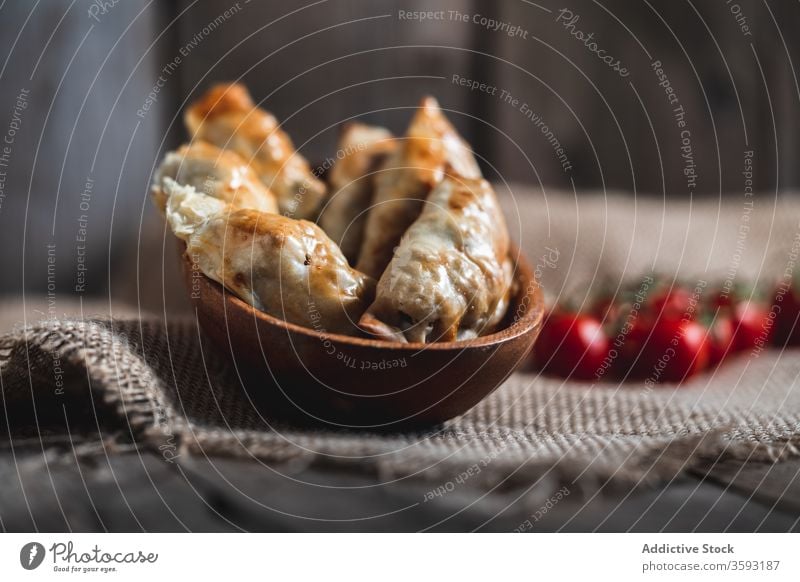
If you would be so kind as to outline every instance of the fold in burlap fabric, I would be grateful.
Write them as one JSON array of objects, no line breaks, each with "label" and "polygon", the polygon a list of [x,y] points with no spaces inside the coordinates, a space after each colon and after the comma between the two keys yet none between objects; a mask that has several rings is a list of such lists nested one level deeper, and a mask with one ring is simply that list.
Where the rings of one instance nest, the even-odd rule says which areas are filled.
[{"label": "fold in burlap fabric", "polygon": [[[374,471],[383,478],[409,477],[432,479],[439,484],[530,485],[543,479],[645,482],[668,479],[709,460],[729,458],[771,462],[800,453],[800,350],[771,350],[735,357],[714,373],[701,374],[678,387],[606,382],[591,385],[544,378],[533,372],[518,373],[466,415],[423,432],[370,433],[290,426],[253,407],[233,369],[209,346],[192,318],[167,324],[157,319],[99,320],[64,319],[16,329],[0,341],[0,375],[6,423],[12,439],[50,439],[66,433],[75,444],[89,431],[103,435],[102,447],[131,442],[158,452],[169,462],[206,454],[251,457],[267,462],[322,463],[343,468]],[[532,263],[548,255],[539,265],[542,280],[551,295],[567,294],[578,301],[601,273],[611,281],[638,280],[656,265],[670,278],[678,274],[692,283],[725,279],[733,271],[735,281],[773,280],[793,265],[792,241],[797,241],[800,204],[790,199],[759,198],[750,210],[735,198],[730,203],[663,203],[619,197],[547,195],[537,192],[505,202],[511,231],[518,235]]]}]

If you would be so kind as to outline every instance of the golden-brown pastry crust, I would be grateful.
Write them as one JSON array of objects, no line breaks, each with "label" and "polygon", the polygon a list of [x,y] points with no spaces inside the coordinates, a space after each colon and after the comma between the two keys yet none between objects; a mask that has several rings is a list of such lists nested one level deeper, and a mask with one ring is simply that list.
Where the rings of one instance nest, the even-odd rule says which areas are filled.
[{"label": "golden-brown pastry crust", "polygon": [[276,195],[281,213],[294,218],[315,219],[319,205],[326,193],[325,185],[313,173],[306,159],[296,151],[292,141],[272,114],[255,106],[246,88],[239,83],[216,85],[187,109],[184,115],[184,122],[193,139],[203,139],[223,148],[237,152],[251,165],[262,181]]},{"label": "golden-brown pastry crust", "polygon": [[196,141],[167,154],[156,172],[152,189],[152,195],[157,206],[163,213],[166,205],[166,195],[163,181],[168,178],[184,185],[190,185],[210,196],[217,198],[240,208],[249,208],[265,212],[277,213],[278,207],[274,194],[266,187],[243,159],[236,153],[218,148],[206,142]]},{"label": "golden-brown pastry crust", "polygon": [[450,165],[454,172],[467,178],[480,178],[480,170],[468,145],[445,117],[434,98],[426,97],[422,101],[398,149],[387,160],[375,177],[375,191],[373,205],[368,215],[364,237],[357,264],[358,270],[377,278],[388,264],[396,247],[405,231],[419,215],[422,205],[432,188],[443,179],[446,164]]},{"label": "golden-brown pastry crust", "polygon": [[374,190],[373,173],[386,156],[396,149],[397,144],[390,132],[383,128],[357,123],[350,123],[343,127],[337,150],[337,160],[330,172],[328,180],[331,188],[331,195],[319,218],[319,223],[325,231],[340,247],[345,256],[353,263],[357,260],[362,241],[368,210],[373,198]]},{"label": "golden-brown pastry crust", "polygon": [[361,328],[381,339],[425,343],[467,339],[490,333],[502,319],[506,311],[512,278],[511,262],[508,258],[509,240],[504,220],[491,185],[483,179],[470,179],[448,175],[431,193],[419,217],[406,232],[390,263],[378,282],[375,301],[360,320]]},{"label": "golden-brown pastry crust", "polygon": [[213,86],[187,109],[187,114],[190,118],[193,126],[197,127],[208,117],[233,113],[246,113],[254,109],[255,105],[247,89],[244,85],[236,83],[220,83]]},{"label": "golden-brown pastry crust", "polygon": [[237,209],[197,192],[194,188],[181,186],[169,181],[166,187],[174,189],[170,194],[167,207],[167,217],[173,232],[187,242],[187,253],[205,275],[218,282],[255,307],[278,318],[323,332],[353,334],[357,332],[357,322],[374,297],[374,280],[352,269],[338,248],[319,227],[310,222],[248,209]]}]

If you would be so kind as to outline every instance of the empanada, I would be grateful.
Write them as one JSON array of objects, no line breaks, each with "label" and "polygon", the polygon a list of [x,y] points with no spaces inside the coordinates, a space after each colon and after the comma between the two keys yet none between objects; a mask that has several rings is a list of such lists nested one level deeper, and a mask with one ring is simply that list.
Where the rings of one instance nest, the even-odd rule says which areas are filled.
[{"label": "empanada", "polygon": [[155,204],[164,213],[166,205],[166,196],[163,186],[164,179],[169,178],[183,185],[191,186],[204,193],[239,208],[247,208],[270,213],[276,213],[278,209],[274,194],[263,184],[243,159],[236,153],[221,149],[206,142],[196,141],[191,144],[182,146],[176,151],[167,154],[156,172],[152,192]]},{"label": "empanada", "polygon": [[468,178],[479,178],[481,173],[468,144],[463,140],[445,117],[434,98],[426,97],[422,101],[398,149],[388,158],[375,177],[375,190],[373,205],[368,214],[363,241],[357,264],[357,269],[377,279],[391,259],[395,248],[404,232],[419,215],[423,201],[434,186],[442,180],[446,163],[451,165],[454,172]]},{"label": "empanada", "polygon": [[274,316],[322,332],[350,334],[357,332],[356,323],[374,296],[374,280],[352,269],[336,245],[314,223],[248,209],[236,209],[216,199],[206,196],[190,186],[182,186],[167,178],[165,185],[168,194],[166,215],[173,232],[187,243],[187,254],[206,276],[218,282],[254,307]]},{"label": "empanada", "polygon": [[223,148],[237,152],[251,165],[262,181],[276,195],[280,211],[284,215],[300,219],[313,219],[326,192],[325,184],[315,176],[305,158],[295,150],[293,143],[272,114],[255,106],[246,88],[240,84],[217,84],[188,108],[184,116],[184,121],[192,139],[203,139]]},{"label": "empanada", "polygon": [[397,148],[392,133],[383,128],[359,123],[349,123],[344,127],[338,144],[337,159],[330,172],[328,179],[332,193],[319,218],[319,224],[332,240],[338,243],[344,255],[353,263],[357,260],[362,241],[368,210],[373,198],[374,188],[373,173],[389,153]]},{"label": "empanada", "polygon": [[509,241],[504,219],[491,186],[484,179],[470,179],[448,175],[430,194],[419,217],[405,233],[390,263],[378,282],[375,301],[360,320],[360,327],[375,336],[388,340],[426,343],[467,339],[490,333],[503,318],[507,309],[512,277],[512,264],[508,257]]}]

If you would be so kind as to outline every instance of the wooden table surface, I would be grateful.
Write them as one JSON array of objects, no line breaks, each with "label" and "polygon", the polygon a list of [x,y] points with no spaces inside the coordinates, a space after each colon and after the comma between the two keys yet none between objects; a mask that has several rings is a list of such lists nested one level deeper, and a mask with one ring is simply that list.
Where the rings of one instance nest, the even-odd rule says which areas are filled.
[{"label": "wooden table surface", "polygon": [[800,532],[800,461],[764,465],[711,467],[706,475],[696,475],[652,489],[625,491],[603,489],[569,496],[535,519],[544,502],[533,493],[520,499],[517,491],[484,494],[463,489],[425,502],[425,484],[398,482],[380,485],[371,477],[298,467],[271,468],[249,461],[214,458],[184,459],[173,465],[150,453],[135,450],[86,458],[47,456],[33,449],[17,447],[0,452],[0,528],[4,531],[298,531],[513,531],[520,528],[528,531],[745,532]]}]

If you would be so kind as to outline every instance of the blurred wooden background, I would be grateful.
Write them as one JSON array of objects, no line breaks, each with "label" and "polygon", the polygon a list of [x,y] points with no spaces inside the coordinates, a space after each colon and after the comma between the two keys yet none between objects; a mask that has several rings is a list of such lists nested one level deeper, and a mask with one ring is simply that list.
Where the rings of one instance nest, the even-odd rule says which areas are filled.
[{"label": "blurred wooden background", "polygon": [[[574,19],[569,27],[561,2],[449,0],[436,1],[336,0],[295,3],[127,0],[123,2],[9,0],[0,4],[0,139],[15,130],[1,183],[0,230],[2,237],[0,294],[47,293],[49,282],[59,298],[72,295],[84,275],[84,292],[161,306],[161,287],[174,280],[174,253],[147,195],[152,172],[162,155],[184,138],[179,115],[185,103],[217,80],[242,80],[279,117],[307,157],[320,160],[333,150],[338,124],[355,116],[402,131],[420,95],[434,93],[478,153],[490,177],[568,190],[620,189],[655,197],[742,196],[745,151],[753,151],[754,190],[784,190],[800,186],[798,163],[799,90],[796,69],[800,42],[794,30],[800,14],[798,2],[717,1],[642,2],[573,0],[567,5]],[[696,188],[688,189],[679,127],[651,63],[659,60],[685,112],[697,178]],[[596,48],[619,60],[630,74],[621,77],[574,35],[592,33]],[[454,75],[497,88],[494,95],[453,83]],[[418,21],[399,12],[442,11],[442,19]],[[523,102],[552,133],[546,134],[524,114]],[[570,165],[566,171],[554,150],[556,138]],[[149,94],[158,88],[153,107],[143,112]],[[515,105],[500,97],[503,91],[519,100]],[[19,93],[27,95],[25,109],[18,104]],[[167,74],[163,68],[181,59]]]}]

